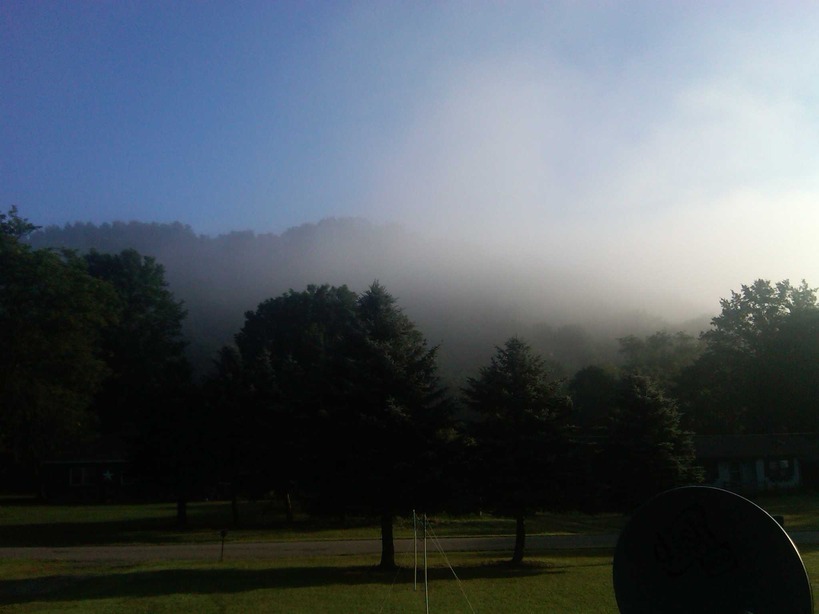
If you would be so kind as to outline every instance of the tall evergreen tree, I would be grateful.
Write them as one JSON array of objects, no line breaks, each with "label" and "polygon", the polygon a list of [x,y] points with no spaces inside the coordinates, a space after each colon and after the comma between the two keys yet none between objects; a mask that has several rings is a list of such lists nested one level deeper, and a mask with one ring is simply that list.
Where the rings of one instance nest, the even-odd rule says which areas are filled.
[{"label": "tall evergreen tree", "polygon": [[382,285],[376,282],[359,298],[356,309],[357,327],[350,348],[350,393],[337,421],[347,443],[337,453],[345,474],[343,479],[349,495],[378,514],[381,520],[382,540],[381,569],[395,568],[393,520],[397,512],[419,506],[428,507],[434,503],[446,460],[444,453],[452,436],[452,414],[450,400],[440,384],[437,372],[437,347],[429,348],[423,336]]},{"label": "tall evergreen tree", "polygon": [[476,485],[486,504],[496,512],[512,515],[516,521],[516,536],[512,564],[522,563],[525,550],[525,517],[536,510],[560,504],[563,495],[561,482],[567,478],[564,462],[570,449],[566,425],[571,402],[561,391],[560,382],[552,378],[543,360],[522,340],[513,336],[502,347],[498,347],[488,366],[481,368],[478,377],[469,378],[463,391],[468,404],[480,417],[474,428],[476,444],[475,474],[481,482]]},{"label": "tall evergreen tree", "polygon": [[615,369],[592,365],[579,370],[570,380],[568,387],[573,406],[572,422],[586,432],[594,432],[604,428],[608,421],[618,380]]},{"label": "tall evergreen tree", "polygon": [[305,292],[290,292],[260,304],[255,312],[247,312],[245,324],[236,339],[239,357],[224,352],[220,362],[222,389],[228,391],[228,378],[244,382],[227,395],[222,411],[233,411],[235,395],[243,395],[256,409],[244,443],[258,452],[255,463],[272,467],[274,486],[282,490],[297,487],[307,500],[322,511],[341,512],[348,510],[375,512],[382,521],[382,568],[395,567],[392,525],[395,512],[435,499],[431,493],[441,471],[441,457],[437,454],[451,435],[451,410],[437,377],[436,348],[428,348],[423,337],[382,286],[375,283],[360,298],[345,287],[309,286]]},{"label": "tall evergreen tree", "polygon": [[701,482],[701,471],[696,465],[692,433],[681,428],[679,415],[675,401],[665,396],[661,389],[647,376],[627,375],[621,381],[615,398],[614,411],[609,424],[606,447],[602,455],[604,482],[609,488],[608,499],[613,506],[626,510],[632,509],[650,497],[672,487]]}]

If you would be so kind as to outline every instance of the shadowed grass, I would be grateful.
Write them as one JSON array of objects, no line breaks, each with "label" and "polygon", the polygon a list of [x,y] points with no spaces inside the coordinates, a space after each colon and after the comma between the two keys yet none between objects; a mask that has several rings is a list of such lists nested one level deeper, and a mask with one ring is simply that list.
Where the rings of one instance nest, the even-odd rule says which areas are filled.
[{"label": "shadowed grass", "polygon": [[751,499],[771,515],[784,515],[786,529],[796,531],[819,531],[819,493],[800,493],[791,494],[759,496]]},{"label": "shadowed grass", "polygon": [[[415,591],[410,557],[398,561],[404,566],[395,573],[378,572],[367,566],[369,559],[360,557],[335,557],[282,562],[232,562],[228,564],[205,564],[189,563],[107,566],[92,564],[79,566],[63,563],[49,563],[39,571],[18,562],[0,561],[0,604],[9,612],[81,611],[86,612],[160,612],[185,611],[208,612],[400,612],[423,611],[423,582]],[[444,612],[483,612],[616,612],[611,585],[610,553],[577,553],[555,557],[535,557],[518,569],[483,553],[450,555],[460,581],[456,580],[440,555],[431,555],[429,577],[431,610]]]},{"label": "shadowed grass", "polygon": [[[425,611],[422,573],[417,590],[413,588],[412,557],[406,554],[398,559],[403,568],[392,574],[373,570],[369,557],[351,556],[308,558],[285,561],[239,561],[227,563],[158,563],[114,566],[96,563],[0,561],[0,605],[4,611],[27,614],[49,612],[129,613],[138,612],[274,612],[303,613],[322,612],[389,613]],[[611,553],[606,551],[577,551],[530,557],[523,566],[514,568],[488,553],[454,553],[448,556],[460,580],[456,580],[440,554],[431,552],[429,579],[431,611],[452,613],[491,612],[500,614],[535,612],[617,614],[611,579]],[[811,578],[819,578],[819,548],[805,549],[802,553]],[[813,581],[815,606],[819,591]]]},{"label": "shadowed grass", "polygon": [[[231,512],[228,502],[198,502],[190,504],[188,510],[188,528],[180,531],[175,525],[176,505],[169,503],[129,505],[42,505],[31,499],[0,498],[0,544],[7,546],[54,546],[173,543],[211,543],[220,529],[229,528],[231,541],[266,541],[271,540],[380,538],[380,527],[374,518],[349,517],[344,519],[297,517],[294,523],[288,525],[281,510],[265,502],[242,502],[240,506],[240,528],[231,527]],[[591,515],[576,513],[540,514],[526,521],[528,534],[613,533],[619,531],[625,520],[620,514]],[[438,536],[514,535],[514,520],[485,514],[457,517],[442,515],[429,518]],[[396,538],[413,537],[412,519],[398,517],[395,523]]]},{"label": "shadowed grass", "polygon": [[[235,542],[309,539],[376,539],[381,535],[378,523],[373,518],[349,517],[344,519],[298,516],[293,524],[288,524],[280,507],[270,502],[241,502],[240,507],[240,528],[234,528],[228,502],[195,502],[188,506],[189,527],[180,531],[175,525],[176,506],[171,503],[120,505],[43,505],[30,498],[0,497],[0,544],[7,546],[57,546],[174,543],[213,543],[220,528],[230,528],[230,540]],[[527,520],[527,534],[587,534],[618,533],[628,519],[620,514],[587,514],[568,512],[539,514]],[[819,530],[819,494],[797,494],[774,497],[761,497],[754,500],[770,513],[784,516],[787,530]],[[514,520],[485,514],[454,517],[443,514],[429,518],[438,536],[481,536],[514,534]],[[412,518],[398,517],[395,523],[396,538],[412,537]]]}]

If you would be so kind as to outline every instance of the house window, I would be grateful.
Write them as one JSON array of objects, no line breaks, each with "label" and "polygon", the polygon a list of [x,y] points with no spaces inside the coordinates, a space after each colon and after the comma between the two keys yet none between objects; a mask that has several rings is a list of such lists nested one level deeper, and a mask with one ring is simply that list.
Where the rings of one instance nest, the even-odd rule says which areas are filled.
[{"label": "house window", "polygon": [[766,477],[772,481],[789,481],[793,479],[794,473],[794,466],[790,459],[769,459],[766,464]]},{"label": "house window", "polygon": [[92,484],[92,474],[89,468],[83,467],[74,467],[70,469],[69,476],[69,482],[70,486],[86,486]]}]

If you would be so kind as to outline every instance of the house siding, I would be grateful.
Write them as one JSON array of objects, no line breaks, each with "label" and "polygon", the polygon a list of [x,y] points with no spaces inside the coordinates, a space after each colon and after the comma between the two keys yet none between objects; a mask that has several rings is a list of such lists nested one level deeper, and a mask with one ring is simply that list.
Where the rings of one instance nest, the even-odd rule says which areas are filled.
[{"label": "house siding", "polygon": [[706,484],[742,493],[750,493],[793,490],[811,484],[812,469],[819,458],[819,434],[812,433],[793,434],[704,436],[695,438],[698,462],[706,468]]},{"label": "house siding", "polygon": [[124,500],[133,496],[133,485],[128,478],[128,462],[121,460],[79,460],[77,461],[57,461],[45,462],[40,465],[40,493],[43,499],[50,502],[67,503],[100,503]]}]

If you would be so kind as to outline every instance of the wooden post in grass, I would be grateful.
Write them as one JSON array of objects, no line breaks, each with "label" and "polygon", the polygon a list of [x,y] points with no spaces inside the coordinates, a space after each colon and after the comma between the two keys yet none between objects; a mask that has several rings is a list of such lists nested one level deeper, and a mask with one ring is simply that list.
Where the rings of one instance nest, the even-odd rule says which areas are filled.
[{"label": "wooden post in grass", "polygon": [[525,540],[526,536],[525,531],[525,518],[524,513],[521,509],[516,516],[516,535],[513,556],[510,562],[514,565],[519,565],[523,562],[525,547]]},{"label": "wooden post in grass", "polygon": [[224,552],[224,547],[225,539],[228,533],[229,532],[225,529],[224,529],[220,531],[221,543],[220,557],[218,561],[223,562]]}]

